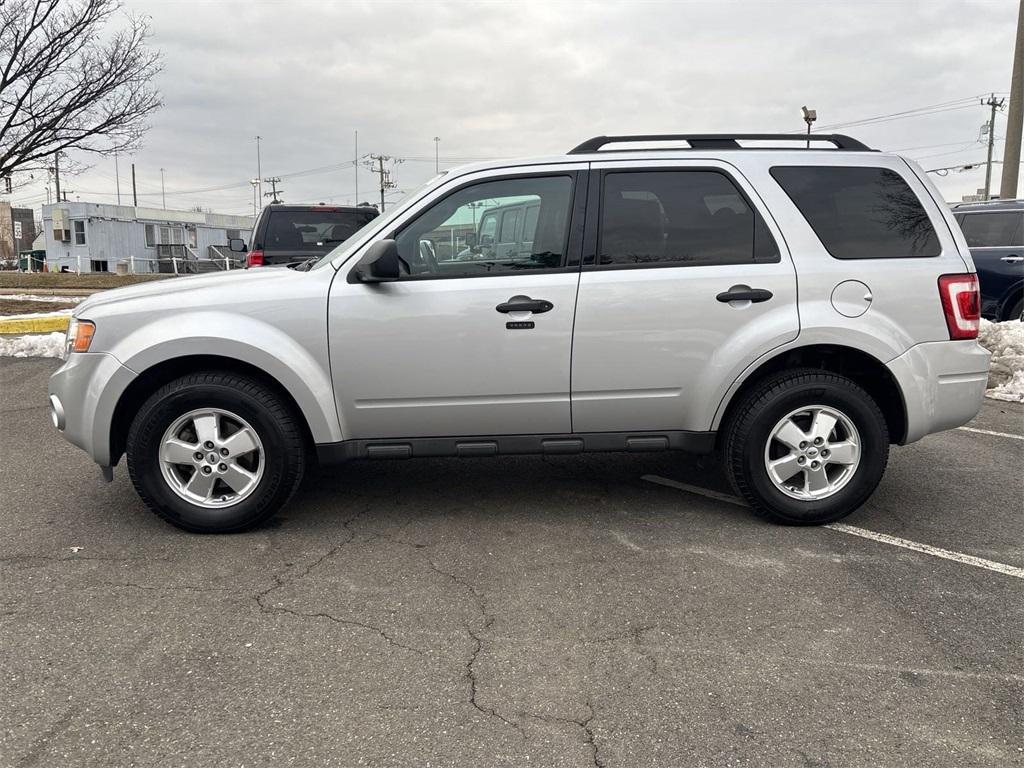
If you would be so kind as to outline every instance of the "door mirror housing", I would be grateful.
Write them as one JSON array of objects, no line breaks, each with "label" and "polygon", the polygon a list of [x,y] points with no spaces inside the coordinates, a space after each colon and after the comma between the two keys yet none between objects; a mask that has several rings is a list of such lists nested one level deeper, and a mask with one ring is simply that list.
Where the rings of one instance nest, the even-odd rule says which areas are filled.
[{"label": "door mirror housing", "polygon": [[467,247],[474,248],[477,244],[477,237],[475,233],[469,233],[464,236],[464,239]]},{"label": "door mirror housing", "polygon": [[394,239],[386,239],[375,242],[371,245],[352,272],[356,282],[371,283],[390,282],[397,281],[401,274],[397,244]]},{"label": "door mirror housing", "polygon": [[229,251],[239,253],[246,251],[246,247],[244,241],[240,238],[231,238],[229,241]]}]

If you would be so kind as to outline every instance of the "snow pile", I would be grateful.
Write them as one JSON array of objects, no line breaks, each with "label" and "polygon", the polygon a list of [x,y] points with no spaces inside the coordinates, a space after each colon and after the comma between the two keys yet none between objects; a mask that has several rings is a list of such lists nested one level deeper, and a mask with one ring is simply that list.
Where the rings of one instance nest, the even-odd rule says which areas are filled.
[{"label": "snow pile", "polygon": [[5,337],[0,334],[0,357],[41,357],[58,358],[62,356],[64,351],[66,335],[62,332],[53,332],[48,334],[37,334]]},{"label": "snow pile", "polygon": [[41,313],[27,313],[11,315],[0,315],[0,321],[5,320],[20,320],[38,318],[65,317],[71,315],[74,310],[70,309],[64,309]]},{"label": "snow pile", "polygon": [[12,294],[10,295],[0,294],[0,299],[18,301],[51,302],[62,302],[79,303],[87,297],[77,296],[37,295],[27,294]]},{"label": "snow pile", "polygon": [[1012,320],[999,323],[992,323],[983,319],[981,323],[978,342],[992,353],[987,395],[995,399],[1024,402],[1024,323],[1018,320]]}]

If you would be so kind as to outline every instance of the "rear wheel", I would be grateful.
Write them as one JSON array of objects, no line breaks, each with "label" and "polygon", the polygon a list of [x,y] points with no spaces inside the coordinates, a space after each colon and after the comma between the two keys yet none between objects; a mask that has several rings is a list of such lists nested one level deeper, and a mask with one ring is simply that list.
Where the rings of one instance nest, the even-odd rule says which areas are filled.
[{"label": "rear wheel", "polygon": [[1011,306],[1004,319],[1007,320],[1015,320],[1024,321],[1024,297],[1017,300],[1016,303]]},{"label": "rear wheel", "polygon": [[229,373],[207,372],[187,375],[166,385],[153,394],[140,409],[131,426],[127,442],[128,472],[141,498],[158,516],[187,531],[216,533],[240,531],[265,521],[283,506],[300,483],[305,463],[305,445],[295,416],[277,394],[257,380]]},{"label": "rear wheel", "polygon": [[744,395],[726,429],[725,447],[727,471],[736,490],[749,502],[756,514],[778,524],[804,525],[821,524],[842,518],[855,510],[869,497],[882,477],[888,458],[889,437],[884,417],[873,399],[859,385],[842,376],[816,370],[798,370],[779,374],[762,382]]}]

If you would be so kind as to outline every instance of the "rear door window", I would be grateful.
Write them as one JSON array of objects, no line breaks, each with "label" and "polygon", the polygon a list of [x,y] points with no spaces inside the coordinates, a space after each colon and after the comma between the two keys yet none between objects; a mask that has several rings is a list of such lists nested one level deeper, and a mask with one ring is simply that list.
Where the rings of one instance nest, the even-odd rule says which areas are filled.
[{"label": "rear door window", "polygon": [[830,254],[839,259],[935,257],[941,253],[941,246],[931,221],[917,196],[900,175],[890,169],[834,166],[775,166],[770,172],[799,210]]},{"label": "rear door window", "polygon": [[966,213],[959,218],[964,235],[970,247],[1010,247],[1024,245],[1024,213],[1012,211],[1002,212]]},{"label": "rear door window", "polygon": [[718,171],[703,170],[607,172],[604,177],[598,248],[598,266],[694,266],[779,261],[778,249],[761,216],[754,210],[729,177]]}]

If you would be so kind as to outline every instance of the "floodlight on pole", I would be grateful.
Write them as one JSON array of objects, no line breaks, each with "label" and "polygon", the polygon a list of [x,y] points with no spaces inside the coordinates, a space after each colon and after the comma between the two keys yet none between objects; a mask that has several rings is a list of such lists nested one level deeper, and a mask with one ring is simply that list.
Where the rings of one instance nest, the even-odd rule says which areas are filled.
[{"label": "floodlight on pole", "polygon": [[807,136],[806,147],[810,149],[811,129],[812,125],[817,119],[817,114],[815,109],[809,109],[805,104],[801,109],[803,119],[807,126]]}]

